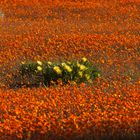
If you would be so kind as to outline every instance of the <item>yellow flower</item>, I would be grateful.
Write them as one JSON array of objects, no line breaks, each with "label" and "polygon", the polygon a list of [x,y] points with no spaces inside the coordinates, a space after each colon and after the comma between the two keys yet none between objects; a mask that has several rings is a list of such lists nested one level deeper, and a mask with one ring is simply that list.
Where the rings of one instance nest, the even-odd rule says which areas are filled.
[{"label": "yellow flower", "polygon": [[62,74],[62,72],[60,68],[61,67],[55,66],[54,66],[53,70],[58,74]]},{"label": "yellow flower", "polygon": [[62,66],[65,66],[67,64],[65,63],[61,63]]},{"label": "yellow flower", "polygon": [[80,63],[78,61],[77,63],[77,67],[80,67]]},{"label": "yellow flower", "polygon": [[81,65],[79,66],[81,71],[82,69],[83,71],[87,69],[88,68],[84,65]]},{"label": "yellow flower", "polygon": [[92,82],[91,78],[90,80],[88,80],[89,83],[93,83]]},{"label": "yellow flower", "polygon": [[66,65],[64,65],[64,69],[70,73],[71,71],[72,73],[72,70],[70,66]]},{"label": "yellow flower", "polygon": [[100,73],[98,73],[98,77],[101,77]]},{"label": "yellow flower", "polygon": [[49,61],[48,60],[48,64],[51,65],[53,63]]},{"label": "yellow flower", "polygon": [[72,63],[68,61],[66,62],[70,65]]},{"label": "yellow flower", "polygon": [[20,63],[25,64],[25,62],[23,61]]},{"label": "yellow flower", "polygon": [[74,81],[70,82],[74,85],[76,85],[76,82]]},{"label": "yellow flower", "polygon": [[81,71],[79,71],[78,74],[81,78],[83,76],[83,72]]},{"label": "yellow flower", "polygon": [[37,64],[42,65],[42,62],[41,61],[37,61]]},{"label": "yellow flower", "polygon": [[42,71],[42,67],[41,66],[37,66],[37,70],[40,71]]},{"label": "yellow flower", "polygon": [[61,65],[63,66],[66,71],[71,72],[72,72],[72,71],[71,67],[66,64],[67,63],[62,63]]},{"label": "yellow flower", "polygon": [[85,77],[88,81],[90,79],[90,75],[89,74],[85,74]]},{"label": "yellow flower", "polygon": [[101,77],[100,73],[96,72],[95,75],[97,77]]},{"label": "yellow flower", "polygon": [[83,57],[82,60],[84,62],[88,61],[87,60],[87,58]]},{"label": "yellow flower", "polygon": [[81,64],[78,62],[77,63],[77,67],[79,67],[81,71],[82,69],[83,71],[87,69],[87,67],[85,65]]}]

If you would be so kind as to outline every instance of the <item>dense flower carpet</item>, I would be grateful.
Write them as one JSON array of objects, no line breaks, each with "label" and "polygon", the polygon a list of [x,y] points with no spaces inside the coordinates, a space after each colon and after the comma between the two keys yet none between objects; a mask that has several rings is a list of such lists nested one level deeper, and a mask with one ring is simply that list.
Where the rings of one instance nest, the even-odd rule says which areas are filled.
[{"label": "dense flower carpet", "polygon": [[[140,0],[48,0],[0,0],[0,140],[51,140],[66,139],[77,140],[86,139],[90,140],[111,139],[130,139],[132,140],[140,138],[140,96],[139,92],[140,78]],[[38,72],[44,70],[42,64],[46,61],[50,63],[55,62],[62,62],[52,68],[58,74],[62,74],[62,70],[66,70],[65,77],[68,72],[70,77],[74,67],[77,63],[73,65],[69,65],[63,62],[81,61],[81,57],[84,61],[89,60],[93,66],[98,68],[100,72],[97,77],[89,82],[84,82],[77,84],[71,81],[64,85],[60,82],[48,86],[42,83],[38,86],[30,85],[34,80],[29,74],[28,81],[21,80],[19,69],[21,65],[30,61],[35,62],[42,66],[37,66]],[[84,65],[77,66],[81,71],[77,73],[81,76],[83,75],[82,70],[87,70]],[[91,78],[90,71],[85,77],[87,81]],[[23,86],[19,86],[19,83],[23,83]],[[62,69],[59,68],[63,65]]]}]

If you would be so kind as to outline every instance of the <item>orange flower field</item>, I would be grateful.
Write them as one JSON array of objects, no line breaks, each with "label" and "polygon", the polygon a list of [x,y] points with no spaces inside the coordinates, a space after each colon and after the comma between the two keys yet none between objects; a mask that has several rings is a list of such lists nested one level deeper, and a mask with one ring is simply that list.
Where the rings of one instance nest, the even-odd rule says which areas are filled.
[{"label": "orange flower field", "polygon": [[[61,139],[80,140],[84,139],[89,140],[128,139],[133,140],[140,139],[140,62],[140,0],[0,0],[0,140],[57,140]],[[18,87],[19,79],[19,67],[22,62],[27,61],[63,61],[79,60],[84,57],[86,58],[101,70],[101,76],[89,83],[76,84],[71,82],[66,85],[62,85],[60,81],[59,85],[32,87]]]}]

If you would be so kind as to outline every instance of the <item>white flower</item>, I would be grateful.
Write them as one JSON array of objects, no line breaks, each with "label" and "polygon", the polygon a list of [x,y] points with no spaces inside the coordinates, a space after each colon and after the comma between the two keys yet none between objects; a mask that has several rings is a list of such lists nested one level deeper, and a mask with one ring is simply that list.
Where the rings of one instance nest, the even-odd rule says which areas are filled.
[{"label": "white flower", "polygon": [[42,65],[42,62],[41,61],[37,61],[37,64]]}]

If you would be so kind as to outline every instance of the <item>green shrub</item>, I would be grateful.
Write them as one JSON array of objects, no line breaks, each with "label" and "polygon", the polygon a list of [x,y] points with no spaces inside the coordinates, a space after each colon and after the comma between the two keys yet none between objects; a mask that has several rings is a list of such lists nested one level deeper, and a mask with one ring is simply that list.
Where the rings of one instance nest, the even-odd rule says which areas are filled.
[{"label": "green shrub", "polygon": [[98,77],[100,77],[100,72],[84,57],[80,61],[76,61],[68,62],[70,61],[64,62],[54,62],[54,63],[47,61],[43,61],[31,62],[23,63],[23,61],[20,68],[20,72],[22,76],[26,75],[31,76],[29,75],[33,75],[36,77],[36,81],[38,84],[41,83],[46,84],[44,85],[49,86],[51,83],[51,81],[58,83],[58,80],[62,81],[63,84],[67,84],[70,81],[76,82],[77,83],[88,82]]}]

